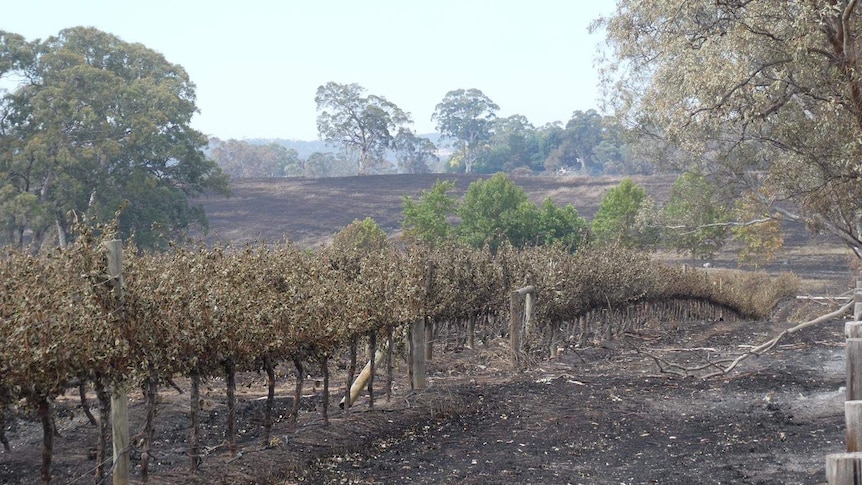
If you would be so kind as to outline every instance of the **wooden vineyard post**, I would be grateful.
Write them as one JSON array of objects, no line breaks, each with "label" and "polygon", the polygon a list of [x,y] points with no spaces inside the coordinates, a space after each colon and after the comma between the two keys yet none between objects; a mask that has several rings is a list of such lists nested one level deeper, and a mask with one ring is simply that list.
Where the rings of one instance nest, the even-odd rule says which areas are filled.
[{"label": "wooden vineyard post", "polygon": [[846,436],[846,452],[857,452],[862,451],[862,400],[845,401]]},{"label": "wooden vineyard post", "polygon": [[424,336],[425,341],[424,352],[426,361],[431,361],[433,357],[434,323],[434,321],[426,318],[424,329],[425,337]]},{"label": "wooden vineyard post", "polygon": [[525,335],[531,333],[531,328],[534,303],[534,295],[532,291],[525,294],[524,307],[525,322],[524,325],[525,331]]},{"label": "wooden vineyard post", "polygon": [[518,369],[519,365],[520,343],[520,305],[519,307],[520,299],[517,291],[513,291],[510,296],[510,343],[512,355],[512,365],[514,369]]},{"label": "wooden vineyard post", "polygon": [[[111,415],[113,446],[113,485],[125,485],[129,483],[129,446],[130,442],[128,416],[128,392],[122,383],[114,382],[111,400]],[[118,240],[106,241],[108,252],[108,272],[117,302],[122,302],[122,242]]]},{"label": "wooden vineyard post", "polygon": [[862,276],[856,278],[856,287],[854,293],[854,321],[858,321],[862,320]]},{"label": "wooden vineyard post", "polygon": [[862,321],[862,278],[857,278],[854,296],[854,321],[845,324],[845,333],[847,337],[845,353],[846,359],[846,400],[845,404],[846,444],[846,453],[829,454],[826,458],[826,473],[827,483],[831,485],[862,485],[862,432],[862,337]]},{"label": "wooden vineyard post", "polygon": [[828,485],[858,485],[862,484],[862,453],[856,452],[851,453],[840,453],[827,455],[826,460],[826,477]]},{"label": "wooden vineyard post", "polygon": [[410,341],[411,353],[412,384],[414,389],[423,389],[425,385],[425,318],[419,317],[413,322],[411,330],[411,337]]},{"label": "wooden vineyard post", "polygon": [[[372,361],[370,360],[361,371],[350,387],[349,397],[350,399],[350,406],[353,406],[359,395],[369,382],[372,376]],[[386,350],[375,349],[374,363],[374,367],[379,367],[383,362],[387,355]],[[339,406],[342,410],[345,406],[346,396],[341,399]]]},{"label": "wooden vineyard post", "polygon": [[[525,300],[535,294],[535,286],[527,286],[517,290],[513,291],[510,296],[510,343],[512,355],[512,362],[513,368],[517,370],[519,366],[521,353],[521,329],[522,325],[521,316],[521,307],[520,303],[521,297],[527,297]],[[531,311],[532,305],[525,304],[526,310]],[[530,317],[528,312],[526,317],[528,322]]]}]

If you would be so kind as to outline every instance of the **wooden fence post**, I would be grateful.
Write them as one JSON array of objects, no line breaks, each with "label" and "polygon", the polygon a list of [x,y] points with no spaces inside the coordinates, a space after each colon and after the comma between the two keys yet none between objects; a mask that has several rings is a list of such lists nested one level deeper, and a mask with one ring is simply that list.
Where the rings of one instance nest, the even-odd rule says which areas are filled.
[{"label": "wooden fence post", "polygon": [[[128,416],[128,392],[123,383],[114,382],[111,400],[111,413],[113,448],[113,471],[112,476],[114,485],[127,485],[129,481],[129,446],[130,442]],[[106,241],[108,252],[108,271],[116,298],[118,302],[122,302],[122,242],[118,240]]]}]

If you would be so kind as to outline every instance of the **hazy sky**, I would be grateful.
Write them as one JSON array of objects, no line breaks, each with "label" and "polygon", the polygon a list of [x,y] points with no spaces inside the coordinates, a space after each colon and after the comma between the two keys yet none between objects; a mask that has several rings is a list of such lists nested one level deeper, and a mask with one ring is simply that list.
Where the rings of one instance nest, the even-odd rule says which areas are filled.
[{"label": "hazy sky", "polygon": [[588,24],[597,17],[612,13],[615,0],[327,0],[163,1],[54,0],[20,1],[8,2],[2,9],[0,29],[24,35],[29,41],[54,35],[64,28],[81,25],[95,27],[131,42],[139,42],[164,54],[168,61],[182,65],[196,84],[199,112],[192,125],[207,134],[224,138],[285,138],[311,140],[317,138],[315,95],[317,87],[330,81],[361,84],[371,94],[382,95],[412,115],[416,132],[423,133],[435,131],[431,115],[448,90],[478,88],[502,108],[498,115],[524,114],[536,127],[552,121],[567,121],[574,110],[599,109],[597,79],[593,63],[602,35],[588,33]]}]

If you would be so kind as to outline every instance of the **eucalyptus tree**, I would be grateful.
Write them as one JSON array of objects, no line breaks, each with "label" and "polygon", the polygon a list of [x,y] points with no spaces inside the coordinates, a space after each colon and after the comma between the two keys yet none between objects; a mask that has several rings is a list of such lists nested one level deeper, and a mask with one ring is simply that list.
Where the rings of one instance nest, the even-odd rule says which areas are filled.
[{"label": "eucalyptus tree", "polygon": [[499,107],[479,89],[456,89],[448,92],[437,106],[431,120],[437,121],[437,128],[442,135],[453,140],[464,164],[466,173],[471,173],[473,164],[483,145],[489,140],[491,133],[491,124],[495,117]]},{"label": "eucalyptus tree", "polygon": [[403,172],[408,173],[427,173],[432,172],[429,163],[439,162],[439,158],[436,153],[437,148],[432,141],[427,138],[417,136],[413,131],[408,128],[401,128],[395,137],[393,146],[399,169]]},{"label": "eucalyptus tree", "polygon": [[595,27],[605,29],[609,46],[602,73],[618,117],[645,134],[680,148],[685,156],[678,159],[682,168],[697,168],[725,184],[754,195],[773,215],[778,214],[838,236],[862,257],[862,70],[862,6],[855,0],[797,2],[700,0],[687,2],[620,0],[613,15],[598,22]]},{"label": "eucalyptus tree", "polygon": [[207,224],[202,208],[190,204],[188,197],[211,189],[228,194],[227,181],[219,169],[202,151],[207,137],[189,126],[195,112],[195,87],[182,67],[168,62],[160,53],[93,28],[75,27],[41,41],[28,42],[16,34],[0,33],[0,73],[11,87],[0,94],[0,217],[6,243],[25,244],[23,234],[32,234],[31,244],[36,248],[55,229],[60,245],[64,245],[72,225],[83,213],[106,218],[125,205],[119,224],[122,235],[137,234],[139,245],[156,244],[156,233],[183,231],[191,224]]},{"label": "eucalyptus tree", "polygon": [[357,84],[342,84],[330,82],[317,88],[315,99],[318,113],[317,120],[318,132],[323,140],[341,147],[346,150],[355,150],[358,154],[358,170],[360,175],[368,174],[374,161],[381,158],[386,150],[393,147],[396,131],[412,122],[409,113],[402,111],[399,107],[382,96],[372,95],[365,95],[366,89]]}]

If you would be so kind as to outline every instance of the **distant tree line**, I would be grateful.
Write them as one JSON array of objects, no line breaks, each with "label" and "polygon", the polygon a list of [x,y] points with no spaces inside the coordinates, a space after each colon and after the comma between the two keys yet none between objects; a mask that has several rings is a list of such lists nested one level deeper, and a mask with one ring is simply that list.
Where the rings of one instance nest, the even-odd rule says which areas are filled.
[{"label": "distant tree line", "polygon": [[448,92],[432,114],[440,136],[436,143],[427,137],[419,136],[412,128],[412,116],[383,96],[371,95],[360,85],[330,82],[319,87],[315,99],[318,109],[318,134],[334,151],[319,151],[302,158],[294,151],[276,142],[261,143],[235,140],[211,140],[210,156],[231,177],[310,177],[402,173],[464,172],[489,174],[515,171],[576,173],[589,175],[608,174],[647,174],[652,172],[652,165],[630,148],[625,131],[612,117],[599,115],[595,110],[575,111],[567,123],[555,122],[536,128],[525,116],[496,117],[499,107],[479,89],[459,89]]}]

